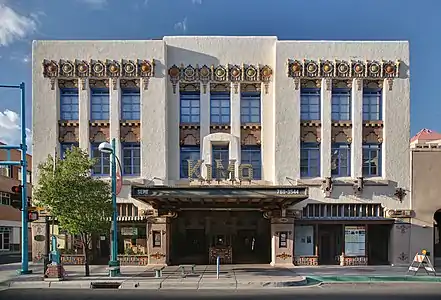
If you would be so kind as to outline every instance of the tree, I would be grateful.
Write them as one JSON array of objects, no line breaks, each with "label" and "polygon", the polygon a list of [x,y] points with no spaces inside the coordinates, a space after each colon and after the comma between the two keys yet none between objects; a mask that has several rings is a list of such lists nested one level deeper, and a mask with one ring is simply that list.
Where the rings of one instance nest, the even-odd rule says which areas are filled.
[{"label": "tree", "polygon": [[59,226],[71,234],[80,236],[82,246],[85,260],[85,272],[86,276],[90,276],[89,261],[90,253],[89,248],[93,235],[110,231],[110,222],[113,210],[110,183],[91,176],[91,170],[95,162],[86,152],[74,146],[72,149],[67,151],[63,159],[49,155],[46,161],[40,164],[38,168],[39,175],[38,182],[33,193],[33,197],[37,205],[41,206],[48,210],[52,216],[56,218],[59,223]]}]

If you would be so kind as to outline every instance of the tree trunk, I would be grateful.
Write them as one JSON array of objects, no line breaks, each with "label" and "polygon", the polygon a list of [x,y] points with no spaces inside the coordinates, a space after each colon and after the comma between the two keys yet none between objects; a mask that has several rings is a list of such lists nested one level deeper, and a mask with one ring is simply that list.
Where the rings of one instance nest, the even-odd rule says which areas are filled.
[{"label": "tree trunk", "polygon": [[84,258],[85,274],[86,277],[90,276],[89,258],[89,252],[87,240],[87,236],[84,234],[81,235],[82,241]]}]

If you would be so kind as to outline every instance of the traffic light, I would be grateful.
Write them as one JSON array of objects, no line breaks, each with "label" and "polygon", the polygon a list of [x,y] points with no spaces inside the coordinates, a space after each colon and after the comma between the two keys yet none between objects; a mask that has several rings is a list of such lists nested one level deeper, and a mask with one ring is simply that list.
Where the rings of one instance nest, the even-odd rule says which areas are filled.
[{"label": "traffic light", "polygon": [[11,189],[12,192],[11,197],[11,206],[17,209],[22,210],[22,185],[17,185],[19,186],[13,186]]}]

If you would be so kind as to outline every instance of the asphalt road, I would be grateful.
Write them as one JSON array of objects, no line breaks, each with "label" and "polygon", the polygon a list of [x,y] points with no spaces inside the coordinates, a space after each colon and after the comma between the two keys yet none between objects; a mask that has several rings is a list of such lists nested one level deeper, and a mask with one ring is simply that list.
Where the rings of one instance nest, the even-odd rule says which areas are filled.
[{"label": "asphalt road", "polygon": [[268,299],[275,300],[288,299],[292,300],[295,297],[300,300],[316,299],[331,300],[352,300],[356,297],[357,300],[372,300],[374,296],[376,300],[433,300],[437,300],[441,299],[441,284],[437,283],[425,284],[415,284],[390,283],[386,284],[340,284],[326,285],[319,287],[249,290],[240,290],[236,291],[226,290],[200,290],[196,291],[188,290],[163,290],[159,291],[143,290],[87,290],[83,289],[79,290],[51,289],[25,289],[21,290],[13,289],[5,290],[0,292],[0,299],[29,300],[57,299],[70,300],[105,300],[128,299],[132,300],[143,299],[233,299]]}]

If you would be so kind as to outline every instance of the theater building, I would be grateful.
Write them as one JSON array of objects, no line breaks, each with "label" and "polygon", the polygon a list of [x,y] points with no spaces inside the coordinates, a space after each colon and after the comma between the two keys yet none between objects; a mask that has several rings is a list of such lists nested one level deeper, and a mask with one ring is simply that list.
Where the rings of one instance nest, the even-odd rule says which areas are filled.
[{"label": "theater building", "polygon": [[[411,211],[409,188],[409,44],[404,41],[378,42],[344,41],[286,41],[271,37],[229,37],[187,36],[141,41],[36,41],[33,45],[33,113],[34,177],[38,181],[37,165],[56,149],[60,155],[70,146],[82,147],[98,160],[92,175],[108,179],[110,170],[108,157],[97,150],[99,143],[115,138],[122,167],[123,187],[118,197],[119,247],[121,263],[150,264],[211,263],[220,255],[222,263],[267,263],[273,265],[310,265],[343,263],[349,265],[384,264],[407,264],[409,260]],[[108,237],[104,234],[97,241],[98,256],[108,257]],[[46,250],[44,242],[34,241],[34,257]],[[45,224],[34,222],[32,230],[43,233]],[[66,241],[66,250],[75,243]]]}]

